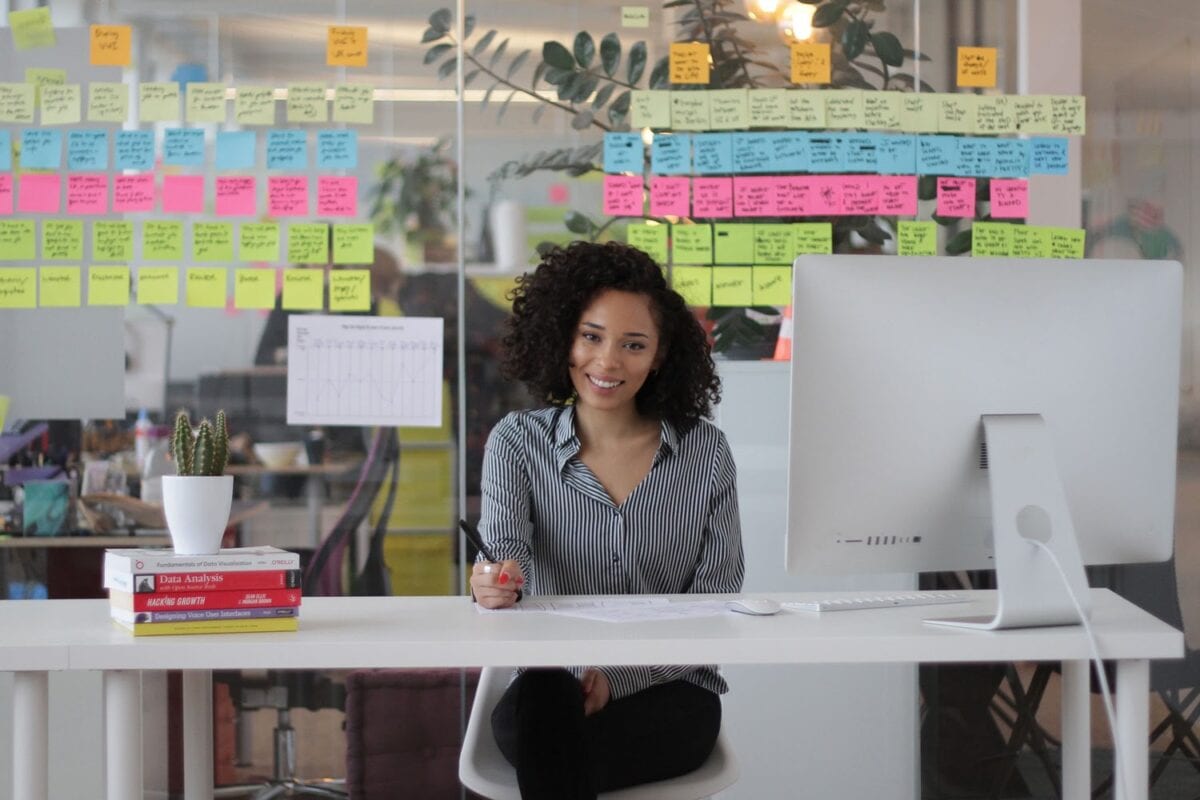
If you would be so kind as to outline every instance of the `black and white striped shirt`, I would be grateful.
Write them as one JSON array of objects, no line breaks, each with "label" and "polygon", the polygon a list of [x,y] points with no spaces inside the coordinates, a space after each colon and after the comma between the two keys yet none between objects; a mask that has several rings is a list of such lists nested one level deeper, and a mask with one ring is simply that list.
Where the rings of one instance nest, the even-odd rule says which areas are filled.
[{"label": "black and white striped shirt", "polygon": [[[648,474],[619,507],[578,456],[581,444],[574,427],[574,408],[549,408],[507,414],[492,430],[484,453],[480,531],[496,558],[517,560],[527,578],[526,591],[531,594],[631,594],[732,593],[740,591],[744,570],[734,462],[722,431],[702,420],[682,437],[669,422],[662,422],[660,444]],[[615,700],[650,686],[682,678],[720,694],[728,688],[713,666],[655,666],[647,667],[604,667]]]}]

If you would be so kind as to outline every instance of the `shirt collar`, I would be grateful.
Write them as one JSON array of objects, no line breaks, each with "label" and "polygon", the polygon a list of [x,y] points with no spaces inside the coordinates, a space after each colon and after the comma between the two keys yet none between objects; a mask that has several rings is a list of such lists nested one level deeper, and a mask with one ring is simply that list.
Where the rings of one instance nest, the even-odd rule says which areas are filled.
[{"label": "shirt collar", "polygon": [[[553,442],[555,447],[557,464],[560,472],[571,459],[577,455],[581,447],[574,425],[575,410],[573,406],[565,406],[559,410],[553,429]],[[665,419],[661,422],[660,445],[656,461],[675,452],[679,445],[679,435],[674,425]]]}]

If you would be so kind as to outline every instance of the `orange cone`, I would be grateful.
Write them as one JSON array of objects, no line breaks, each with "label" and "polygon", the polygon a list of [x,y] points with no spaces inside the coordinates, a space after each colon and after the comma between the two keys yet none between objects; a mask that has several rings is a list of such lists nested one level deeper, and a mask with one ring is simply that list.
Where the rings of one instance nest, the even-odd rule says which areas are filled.
[{"label": "orange cone", "polygon": [[792,312],[792,308],[790,305],[785,308],[774,353],[774,360],[790,361],[792,353],[793,325]]}]

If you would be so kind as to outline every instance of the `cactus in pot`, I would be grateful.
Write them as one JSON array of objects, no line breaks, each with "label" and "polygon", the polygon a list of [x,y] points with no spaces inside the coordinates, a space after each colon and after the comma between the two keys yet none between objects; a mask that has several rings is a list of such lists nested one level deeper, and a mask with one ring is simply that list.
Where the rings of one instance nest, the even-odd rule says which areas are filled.
[{"label": "cactus in pot", "polygon": [[188,413],[182,410],[177,413],[172,441],[172,448],[178,476],[222,476],[228,459],[228,431],[225,413],[220,409],[215,416],[215,423],[204,418],[194,430]]},{"label": "cactus in pot", "polygon": [[233,478],[223,474],[228,458],[228,429],[225,412],[217,411],[214,422],[204,418],[194,429],[187,411],[180,410],[176,416],[171,444],[177,475],[163,478],[164,509],[175,552],[190,555],[212,554],[217,552],[228,520],[232,501]]}]

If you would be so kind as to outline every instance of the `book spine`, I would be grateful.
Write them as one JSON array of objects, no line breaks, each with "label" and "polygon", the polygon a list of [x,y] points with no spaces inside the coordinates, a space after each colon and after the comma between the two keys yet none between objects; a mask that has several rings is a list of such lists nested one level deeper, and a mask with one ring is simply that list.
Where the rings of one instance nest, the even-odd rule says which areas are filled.
[{"label": "book spine", "polygon": [[187,593],[151,594],[131,594],[110,590],[110,605],[115,608],[137,611],[162,611],[218,609],[257,607],[261,608],[291,606],[298,606],[301,602],[301,592],[298,588],[277,590],[242,590]]},{"label": "book spine", "polygon": [[105,572],[141,573],[145,572],[162,573],[259,571],[300,569],[299,554],[285,552],[252,554],[192,556],[177,556],[166,550],[160,555],[149,553],[133,556],[121,554],[117,551],[108,551],[105,555]]},{"label": "book spine", "polygon": [[289,618],[199,621],[191,622],[140,623],[126,625],[114,619],[114,623],[123,629],[131,631],[134,636],[206,634],[292,631],[298,630],[298,617]]},{"label": "book spine", "polygon": [[269,619],[295,617],[298,613],[298,606],[286,607],[221,609],[141,612],[113,608],[110,615],[113,619],[126,625],[143,624],[159,624],[171,622],[188,622],[218,620],[259,619]]},{"label": "book spine", "polygon": [[170,593],[248,589],[274,589],[299,588],[301,584],[301,570],[272,570],[263,571],[228,572],[218,571],[175,573],[140,572],[136,573],[105,571],[103,587],[133,593]]}]

